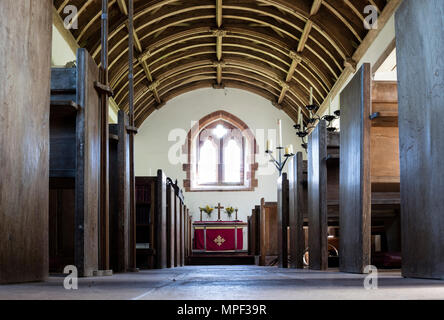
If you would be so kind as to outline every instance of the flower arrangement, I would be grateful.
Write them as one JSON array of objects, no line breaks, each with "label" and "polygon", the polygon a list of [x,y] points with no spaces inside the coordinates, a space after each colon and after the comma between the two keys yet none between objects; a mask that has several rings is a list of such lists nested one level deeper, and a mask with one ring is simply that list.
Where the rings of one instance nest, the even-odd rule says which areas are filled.
[{"label": "flower arrangement", "polygon": [[225,210],[225,211],[230,218],[231,216],[235,210],[234,208],[230,206],[231,207],[227,207]]},{"label": "flower arrangement", "polygon": [[200,210],[201,210],[208,214],[208,216],[210,216],[214,209],[215,208],[213,208],[208,205],[204,206],[206,207],[201,207]]}]

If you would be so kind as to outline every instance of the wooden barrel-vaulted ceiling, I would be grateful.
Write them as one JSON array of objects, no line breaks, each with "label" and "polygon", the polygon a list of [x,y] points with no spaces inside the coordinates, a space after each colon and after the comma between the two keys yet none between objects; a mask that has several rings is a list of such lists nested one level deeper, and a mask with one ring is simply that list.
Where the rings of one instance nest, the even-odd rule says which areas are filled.
[{"label": "wooden barrel-vaulted ceiling", "polygon": [[[167,101],[183,93],[200,88],[209,87],[219,88],[230,87],[243,89],[260,95],[272,101],[274,105],[283,110],[296,122],[299,106],[307,114],[304,106],[309,103],[310,87],[314,89],[314,103],[321,105],[346,69],[353,69],[354,64],[353,57],[369,31],[364,28],[364,7],[374,5],[380,13],[392,1],[384,0],[135,0],[135,70],[135,125],[140,126],[147,117]],[[109,80],[115,94],[114,98],[121,109],[128,110],[128,19],[127,0],[109,0]],[[64,19],[63,10],[67,4],[78,7],[78,29],[70,30],[80,46],[88,49],[97,63],[100,64],[100,52],[101,0],[54,0],[54,6]]]}]

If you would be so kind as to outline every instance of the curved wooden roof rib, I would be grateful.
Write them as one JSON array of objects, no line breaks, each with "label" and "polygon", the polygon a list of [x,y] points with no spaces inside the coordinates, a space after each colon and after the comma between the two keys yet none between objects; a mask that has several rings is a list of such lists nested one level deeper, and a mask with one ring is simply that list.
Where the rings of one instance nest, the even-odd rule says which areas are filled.
[{"label": "curved wooden roof rib", "polygon": [[[368,33],[363,24],[365,5],[374,5],[381,14],[388,0],[200,0],[135,0],[135,28],[134,32],[135,54],[134,68],[135,98],[135,120],[138,127],[153,112],[178,95],[197,89],[210,87],[217,88],[231,87],[249,91],[272,101],[273,105],[284,111],[296,122],[300,108],[304,117],[309,116],[305,106],[309,101],[310,86],[314,88],[314,101],[319,105],[324,104],[328,96],[344,73],[354,63],[352,58]],[[109,0],[109,73],[110,83],[115,93],[115,99],[121,109],[128,110],[128,55],[127,0]],[[75,5],[78,9],[78,29],[71,30],[79,45],[88,49],[97,63],[100,63],[100,28],[101,4],[94,0],[54,0],[54,6],[63,18],[65,5]]]}]

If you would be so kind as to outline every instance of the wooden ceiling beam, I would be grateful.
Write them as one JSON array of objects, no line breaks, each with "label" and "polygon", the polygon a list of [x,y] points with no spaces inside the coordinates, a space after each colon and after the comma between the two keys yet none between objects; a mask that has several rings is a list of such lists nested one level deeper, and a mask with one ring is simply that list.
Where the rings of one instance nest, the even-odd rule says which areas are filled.
[{"label": "wooden ceiling beam", "polygon": [[364,21],[365,19],[362,13],[348,0],[343,0],[343,1],[354,13],[361,21]]},{"label": "wooden ceiling beam", "polygon": [[222,70],[225,66],[225,62],[223,61],[217,61],[213,62],[213,64],[216,68],[217,76],[217,84],[220,85],[222,84]]},{"label": "wooden ceiling beam", "polygon": [[302,52],[304,49],[307,41],[309,37],[309,35],[313,25],[313,23],[311,20],[307,20],[305,26],[298,44],[297,51],[298,52]]},{"label": "wooden ceiling beam", "polygon": [[223,11],[223,7],[222,2],[224,0],[216,0],[216,23],[218,28],[221,28],[222,26],[222,19],[223,19],[222,15]]},{"label": "wooden ceiling beam", "polygon": [[[240,57],[240,61],[253,64],[256,71],[259,65],[265,64],[266,74],[275,73],[278,77],[272,81],[277,82],[276,103],[285,103],[292,99],[304,101],[311,85],[316,91],[316,98],[325,102],[333,89],[337,89],[345,76],[351,73],[365,48],[362,44],[372,37],[374,32],[364,30],[362,25],[363,13],[359,12],[360,7],[351,0],[343,0],[343,4],[337,5],[325,0],[312,0],[311,7],[298,1],[288,0],[227,1],[215,0],[203,3],[198,0],[190,0],[182,3],[177,0],[148,0],[139,6],[135,16],[138,24],[134,45],[139,54],[137,74],[138,91],[142,92],[147,87],[142,81],[148,78],[153,103],[161,103],[162,94],[155,80],[166,79],[169,69],[181,64],[183,60],[192,61],[201,58],[213,60],[210,55],[216,55],[218,64],[210,63],[210,68],[217,68],[211,77],[220,85],[225,77],[225,68],[231,72],[232,66],[227,61],[234,57]],[[114,58],[110,65],[110,71],[115,81],[111,82],[121,98],[125,92],[125,67],[123,62],[126,50],[124,46],[127,35],[121,32],[125,27],[125,20],[114,14],[117,9],[126,17],[128,12],[126,0],[111,0],[109,5],[113,8],[110,38],[111,42],[110,55]],[[84,19],[88,21],[81,30],[71,32],[78,38],[90,39],[81,43],[91,52],[100,53],[100,45],[94,32],[101,15],[91,11],[93,0],[84,0],[80,10]],[[208,37],[216,37],[216,51],[212,38],[211,51],[206,44],[205,31],[194,35],[192,24],[202,27],[206,24]],[[242,33],[231,34],[227,36],[227,30],[238,24],[241,25]],[[402,0],[392,0],[387,2],[378,22],[384,17],[385,9]],[[256,28],[264,35],[253,36],[251,31]],[[355,50],[357,40],[350,39],[351,33],[356,37],[361,45]],[[62,10],[70,1],[64,0],[58,10]],[[336,27],[329,28],[330,23],[343,22]],[[216,34],[210,28],[215,18]],[[368,0],[367,3],[374,5],[379,11],[375,0]],[[141,43],[150,43],[149,48],[143,48]],[[208,79],[207,75],[202,74],[202,79]],[[322,5],[326,7],[320,16]]]},{"label": "wooden ceiling beam", "polygon": [[[214,77],[201,76],[208,72],[208,68],[214,64],[207,63],[207,67],[202,65],[190,72],[186,68],[182,72],[180,67],[172,70],[169,79],[160,79],[157,87],[158,91],[161,91],[162,100],[164,100],[165,93],[185,83],[189,83],[191,81],[196,81],[203,78],[207,79],[208,78],[213,79]],[[275,97],[278,97],[281,83],[276,77],[270,77],[266,70],[261,73],[254,69],[254,64],[252,64],[251,69],[245,68],[243,63],[239,66],[230,64],[226,64],[227,68],[227,75],[226,79],[234,79],[240,81],[243,79],[247,82],[256,81],[262,82],[275,90]],[[137,101],[141,104],[145,104],[147,98],[143,98],[149,91],[144,89],[141,94],[138,95]],[[298,103],[288,96],[294,106],[296,111]],[[288,90],[289,89],[284,82],[283,86]],[[291,92],[291,94],[297,96],[297,92]],[[233,78],[232,74],[241,76]],[[258,86],[260,87],[266,90],[265,86]],[[282,104],[283,99],[281,99],[279,104]],[[184,72],[185,71],[184,75],[179,75]],[[308,114],[308,111],[303,113]],[[272,100],[275,102],[278,100]],[[248,78],[252,80],[247,80]]]},{"label": "wooden ceiling beam", "polygon": [[126,4],[126,0],[117,0],[117,3],[120,10],[125,16],[128,16],[128,9]]},{"label": "wooden ceiling beam", "polygon": [[[378,28],[369,31],[361,44],[357,49],[353,55],[350,61],[357,62],[361,60],[371,45],[375,40],[388,21],[393,15],[403,0],[390,0],[384,8],[380,15],[378,19]],[[321,106],[317,112],[317,113],[322,115],[328,107],[329,101],[335,97],[339,92],[339,91],[353,73],[353,64],[349,63],[347,68],[345,68]]]},{"label": "wooden ceiling beam", "polygon": [[317,14],[320,9],[321,6],[323,1],[321,0],[314,0],[312,7],[311,6],[310,16],[313,16]]},{"label": "wooden ceiling beam", "polygon": [[[259,54],[250,55],[245,53],[240,54],[242,52],[231,51],[227,51],[227,53],[232,54],[238,54],[247,58],[254,59],[258,60],[265,65],[268,65],[267,69],[264,73],[271,73],[270,67],[280,71],[285,74],[286,73],[285,69],[281,66],[275,64],[268,58]],[[299,87],[304,88],[307,96],[311,86],[313,86],[318,93],[323,97],[321,90],[318,85],[317,85],[307,78],[304,78],[309,82],[308,86],[301,82],[298,78],[294,79],[298,82]],[[183,56],[175,58],[171,61],[179,61],[188,56],[193,55],[193,51],[188,50],[185,48],[180,48],[177,53],[184,52]],[[155,67],[155,69],[151,72],[160,72],[163,74],[160,69],[165,69],[170,65],[170,61],[162,59],[158,62],[162,62],[162,64]],[[199,47],[193,46],[189,49],[194,48],[196,53],[199,53]],[[245,64],[252,63],[243,58],[239,61],[246,60],[243,62]],[[257,62],[251,65],[254,67],[259,68]],[[255,51],[257,49],[253,47],[247,47],[251,50]],[[203,44],[204,45],[211,46],[211,43]],[[239,48],[243,46],[232,44]],[[162,75],[157,79],[163,79]],[[282,60],[282,64],[286,62]],[[119,90],[118,92],[118,93],[122,90]],[[153,65],[153,62],[150,63]],[[232,46],[231,44],[228,45]],[[288,66],[290,65],[286,64]],[[317,97],[314,98],[317,99]]]},{"label": "wooden ceiling beam", "polygon": [[302,60],[302,56],[299,54],[293,51],[290,51],[289,55],[292,60],[292,62],[286,77],[286,82],[290,82],[295,72],[296,68],[298,65]]},{"label": "wooden ceiling beam", "polygon": [[298,53],[304,52],[303,51],[310,34],[313,24],[311,17],[317,14],[322,4],[322,0],[314,0],[310,12],[310,16],[307,20],[297,47],[297,53],[290,51],[290,58],[293,60],[287,73],[285,87],[283,84],[280,98],[279,96],[278,104],[281,104],[285,97],[286,92],[287,92],[289,87],[286,83],[290,82],[293,77],[295,71],[298,64],[301,62],[302,58]]},{"label": "wooden ceiling beam", "polygon": [[216,38],[216,49],[217,63],[215,63],[216,70],[217,74],[217,87],[215,86],[214,88],[222,88],[222,70],[224,63],[222,62],[223,50],[223,38],[228,33],[224,30],[222,30],[223,16],[223,0],[216,0],[216,20],[217,30],[213,30],[213,34]]},{"label": "wooden ceiling beam", "polygon": [[282,88],[281,91],[278,101],[278,104],[280,104],[282,103],[284,99],[286,94],[290,87],[288,83],[283,81],[280,81],[280,84]]},{"label": "wooden ceiling beam", "polygon": [[[271,48],[270,55],[273,59],[278,58],[274,56],[278,52],[285,56],[290,51],[289,47],[285,48],[286,44],[284,43],[275,42],[274,44],[268,43],[268,36],[262,33],[255,32],[251,30],[247,30],[236,28],[229,28],[230,32],[226,33],[228,39],[232,38],[252,41],[263,46],[263,53],[265,48]],[[308,81],[312,81],[311,87],[317,88],[323,92],[327,93],[332,86],[326,77],[310,60],[304,59],[306,66],[301,64],[301,68],[305,73],[297,71],[299,75]],[[152,55],[161,55],[163,50],[168,49],[179,41],[182,43],[186,43],[195,37],[193,32],[187,32],[179,33],[176,38],[172,35],[166,37],[166,39],[160,39],[149,47],[151,48],[159,48],[153,52]],[[120,82],[125,80],[124,73],[124,68],[126,64],[122,63],[121,71],[114,72],[114,78],[111,83],[117,88],[120,86]],[[196,28],[195,33],[198,33],[200,37],[205,28]],[[168,40],[169,45],[159,45],[164,43]],[[181,52],[186,48],[181,48],[176,52]],[[169,54],[173,54],[175,53],[170,51]],[[315,82],[309,79],[310,76]],[[175,42],[175,39],[180,39]],[[285,59],[280,61],[285,62]],[[207,33],[210,34],[208,29]],[[189,36],[186,38],[183,36]]]}]

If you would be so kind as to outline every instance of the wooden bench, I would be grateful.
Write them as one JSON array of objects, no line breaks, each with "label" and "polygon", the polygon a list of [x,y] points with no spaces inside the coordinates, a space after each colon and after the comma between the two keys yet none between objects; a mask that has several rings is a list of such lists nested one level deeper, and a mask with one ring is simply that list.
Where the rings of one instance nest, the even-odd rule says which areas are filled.
[{"label": "wooden bench", "polygon": [[[309,265],[310,269],[320,270],[324,270],[328,269],[329,253],[330,250],[336,251],[338,249],[333,244],[329,243],[329,226],[331,230],[334,226],[338,227],[339,207],[339,142],[340,136],[338,132],[328,132],[326,123],[323,119],[311,133],[308,140],[308,233]],[[330,236],[335,237],[332,233]]]},{"label": "wooden bench", "polygon": [[396,118],[397,110],[397,92],[395,83],[386,83],[376,82],[372,83],[370,65],[365,63],[356,74],[341,94],[341,101],[340,178],[340,270],[345,272],[364,273],[366,266],[371,265],[372,235],[389,238],[382,250],[395,251],[400,250],[399,214],[400,208],[399,143],[399,137]]},{"label": "wooden bench", "polygon": [[85,49],[79,49],[77,53],[77,68],[52,68],[51,73],[50,141],[49,216],[49,266],[50,272],[61,273],[66,265],[74,264],[78,269],[79,276],[92,276],[98,269],[98,230],[99,208],[98,203],[99,193],[100,163],[99,159],[100,149],[99,143],[100,137],[99,125],[100,121],[99,108],[99,95],[94,86],[94,82],[99,80],[99,69],[91,57]]}]

